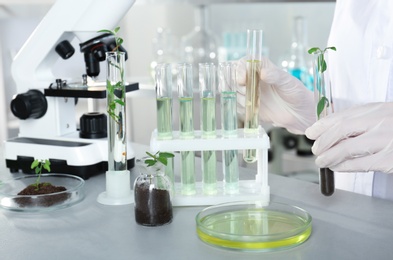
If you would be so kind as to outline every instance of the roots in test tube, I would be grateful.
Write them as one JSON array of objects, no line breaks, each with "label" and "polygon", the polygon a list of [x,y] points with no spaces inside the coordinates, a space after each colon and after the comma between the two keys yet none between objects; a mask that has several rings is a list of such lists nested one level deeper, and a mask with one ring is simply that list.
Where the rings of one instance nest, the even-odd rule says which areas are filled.
[{"label": "roots in test tube", "polygon": [[334,172],[328,168],[320,168],[320,189],[322,194],[326,196],[330,196],[334,193],[335,189],[334,176]]},{"label": "roots in test tube", "polygon": [[[253,134],[258,132],[259,120],[259,106],[260,102],[259,91],[259,84],[260,80],[259,71],[259,67],[260,61],[254,60],[248,60],[247,63],[246,86],[246,100],[245,106],[246,110],[244,130],[246,134]],[[257,159],[257,154],[256,150],[245,150],[243,155],[243,159],[248,163],[254,163]]]}]

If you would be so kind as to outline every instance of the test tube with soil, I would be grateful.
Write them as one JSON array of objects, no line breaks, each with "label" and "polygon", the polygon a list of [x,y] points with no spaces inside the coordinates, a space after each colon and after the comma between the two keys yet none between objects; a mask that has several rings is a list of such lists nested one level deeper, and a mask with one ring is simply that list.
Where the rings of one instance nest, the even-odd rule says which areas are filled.
[{"label": "test tube with soil", "polygon": [[[316,115],[318,120],[334,112],[334,108],[333,104],[331,83],[329,75],[329,69],[327,65],[328,58],[330,53],[330,49],[329,48],[322,50],[318,49],[313,52],[314,56],[313,68],[314,82],[314,98],[316,106]],[[321,193],[326,196],[330,196],[334,193],[335,189],[334,176],[334,172],[328,168],[320,168],[319,179]]]}]

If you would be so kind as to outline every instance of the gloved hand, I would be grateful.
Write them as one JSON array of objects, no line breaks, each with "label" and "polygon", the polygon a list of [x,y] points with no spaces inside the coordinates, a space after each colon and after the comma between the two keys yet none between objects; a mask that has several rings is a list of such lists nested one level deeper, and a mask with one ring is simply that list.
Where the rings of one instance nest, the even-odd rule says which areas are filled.
[{"label": "gloved hand", "polygon": [[[313,93],[304,86],[300,81],[272,63],[269,59],[264,57],[261,62],[259,91],[260,95],[260,106],[259,119],[264,122],[271,123],[275,126],[287,128],[287,130],[295,134],[303,134],[306,129],[316,121],[316,116]],[[246,89],[244,86],[246,82],[246,59],[243,58],[238,61],[237,68],[237,80],[240,86],[238,88],[238,113],[245,116],[245,93]]]},{"label": "gloved hand", "polygon": [[327,167],[334,171],[352,172],[355,171],[378,171],[388,173],[393,173],[393,102],[386,103],[372,103],[352,108],[338,113],[332,114],[320,120],[306,130],[306,136],[311,139],[315,140],[312,151],[317,156],[316,163],[319,167]]}]

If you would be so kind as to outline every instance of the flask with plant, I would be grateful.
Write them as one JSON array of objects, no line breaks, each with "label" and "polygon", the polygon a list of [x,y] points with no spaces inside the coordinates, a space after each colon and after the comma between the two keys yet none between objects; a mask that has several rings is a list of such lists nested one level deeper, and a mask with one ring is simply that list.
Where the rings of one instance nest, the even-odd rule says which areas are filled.
[{"label": "flask with plant", "polygon": [[138,224],[146,226],[158,226],[170,223],[173,217],[171,198],[173,190],[172,184],[168,177],[164,173],[164,168],[167,164],[169,159],[174,157],[174,154],[165,152],[157,152],[154,154],[146,152],[147,156],[138,161],[141,173],[136,179],[134,184],[135,214],[135,219]]}]

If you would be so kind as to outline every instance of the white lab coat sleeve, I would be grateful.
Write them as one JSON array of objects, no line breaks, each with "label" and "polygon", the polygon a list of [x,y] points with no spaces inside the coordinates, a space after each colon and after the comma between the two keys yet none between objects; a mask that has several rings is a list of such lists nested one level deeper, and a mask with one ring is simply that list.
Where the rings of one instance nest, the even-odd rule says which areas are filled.
[{"label": "white lab coat sleeve", "polygon": [[[373,102],[393,101],[393,22],[393,0],[337,0],[331,29],[327,46],[336,46],[337,54],[327,61],[331,71],[332,90],[333,98],[336,112],[353,106]],[[336,188],[347,190],[372,196],[373,182],[373,172],[363,173],[335,173]]]}]

